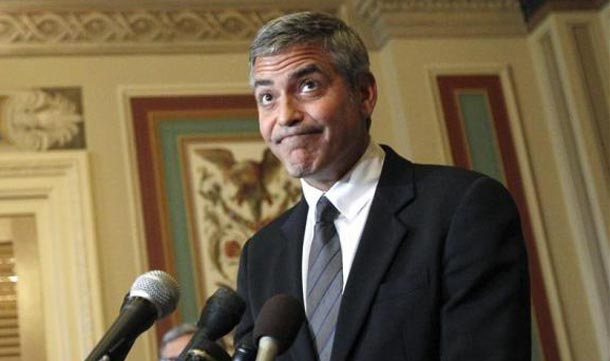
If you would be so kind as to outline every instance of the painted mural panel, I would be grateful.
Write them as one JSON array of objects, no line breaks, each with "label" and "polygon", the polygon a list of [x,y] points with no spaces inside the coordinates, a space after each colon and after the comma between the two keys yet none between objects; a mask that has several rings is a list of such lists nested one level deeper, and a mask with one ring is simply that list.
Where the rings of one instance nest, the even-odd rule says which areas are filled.
[{"label": "painted mural panel", "polygon": [[220,286],[235,287],[239,258],[243,244],[257,230],[296,202],[301,196],[300,183],[286,174],[279,162],[266,147],[258,132],[257,112],[253,97],[247,95],[152,97],[130,98],[132,122],[148,265],[150,269],[161,269],[175,276],[182,288],[181,299],[177,312],[157,323],[157,337],[173,325],[184,321],[195,322],[206,299]]}]

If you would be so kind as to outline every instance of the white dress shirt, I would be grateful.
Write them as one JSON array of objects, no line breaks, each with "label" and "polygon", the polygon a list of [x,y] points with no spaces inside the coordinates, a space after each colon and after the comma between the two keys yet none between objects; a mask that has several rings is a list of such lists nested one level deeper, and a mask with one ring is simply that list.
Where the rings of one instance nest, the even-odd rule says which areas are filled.
[{"label": "white dress shirt", "polygon": [[346,284],[355,255],[379,180],[385,156],[383,149],[371,140],[364,154],[347,174],[333,185],[328,191],[324,192],[310,185],[303,178],[301,181],[303,192],[309,207],[304,235],[302,265],[303,300],[306,300],[307,277],[309,252],[313,238],[315,219],[315,211],[317,202],[322,195],[326,196],[340,213],[334,222],[340,239],[342,256],[343,278],[343,290]]}]

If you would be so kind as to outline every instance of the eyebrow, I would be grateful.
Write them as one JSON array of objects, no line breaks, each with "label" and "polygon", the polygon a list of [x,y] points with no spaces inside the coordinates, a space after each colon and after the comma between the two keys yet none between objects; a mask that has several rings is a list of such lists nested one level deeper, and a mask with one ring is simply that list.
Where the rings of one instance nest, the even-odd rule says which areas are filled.
[{"label": "eyebrow", "polygon": [[[316,64],[309,64],[296,70],[289,75],[289,79],[297,79],[316,72],[322,72],[320,67]],[[269,79],[256,79],[253,84],[254,88],[261,86],[273,85],[274,81]]]},{"label": "eyebrow", "polygon": [[256,88],[260,86],[266,86],[274,84],[272,80],[264,79],[258,79],[254,81],[253,87]]},{"label": "eyebrow", "polygon": [[309,64],[304,67],[297,70],[290,74],[290,79],[294,79],[303,77],[310,74],[318,72],[322,72],[321,71],[320,67],[316,64]]}]

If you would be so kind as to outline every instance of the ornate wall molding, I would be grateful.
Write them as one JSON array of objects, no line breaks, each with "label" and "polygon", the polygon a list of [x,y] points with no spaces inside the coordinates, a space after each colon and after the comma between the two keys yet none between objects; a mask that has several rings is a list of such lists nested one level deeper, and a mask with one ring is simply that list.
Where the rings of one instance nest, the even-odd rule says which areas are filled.
[{"label": "ornate wall molding", "polygon": [[427,11],[444,9],[445,10],[455,10],[472,9],[476,10],[483,9],[511,9],[519,6],[518,1],[514,0],[392,0],[370,1],[367,2],[378,2],[383,8],[388,10],[392,9],[399,10],[423,10]]},{"label": "ornate wall molding", "polygon": [[222,4],[214,1],[182,2],[168,1],[122,3],[113,8],[107,3],[80,1],[32,1],[10,6],[0,5],[0,55],[86,54],[117,53],[170,53],[183,52],[187,53],[244,51],[259,27],[267,21],[283,14],[313,7],[325,11],[337,12],[337,1],[329,1],[321,5],[316,2],[300,2],[288,1],[279,5],[261,1],[228,1]]},{"label": "ornate wall molding", "polygon": [[[527,0],[522,7],[519,0],[287,0],[281,2],[269,0],[146,0],[139,1],[100,0],[4,0],[0,5],[0,55],[172,53],[220,53],[245,51],[256,30],[269,19],[291,12],[308,9],[347,15],[348,19],[361,33],[373,49],[382,47],[390,38],[421,37],[492,36],[524,36],[528,30],[522,10],[527,11]],[[565,4],[577,4],[579,9],[587,6],[598,8],[609,0],[548,0],[562,10]],[[530,13],[530,29],[535,21]]]}]

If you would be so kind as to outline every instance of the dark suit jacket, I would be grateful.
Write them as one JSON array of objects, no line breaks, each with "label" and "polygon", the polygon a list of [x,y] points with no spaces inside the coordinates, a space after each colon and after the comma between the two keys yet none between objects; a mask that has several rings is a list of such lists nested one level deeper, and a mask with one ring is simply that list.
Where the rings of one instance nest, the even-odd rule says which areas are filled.
[{"label": "dark suit jacket", "polygon": [[[355,360],[464,361],[491,360],[521,361],[530,359],[530,313],[527,257],[517,209],[510,195],[500,183],[480,174],[452,167],[413,164],[385,146],[386,157],[380,180],[342,298],[331,361]],[[236,331],[236,342],[251,331],[260,309],[267,299],[278,293],[289,294],[302,301],[301,257],[304,230],[308,205],[302,199],[298,204],[253,236],[244,247],[240,262],[237,290],[247,303],[247,309]],[[277,360],[316,361],[313,341],[306,325],[303,325],[292,347]]]}]

